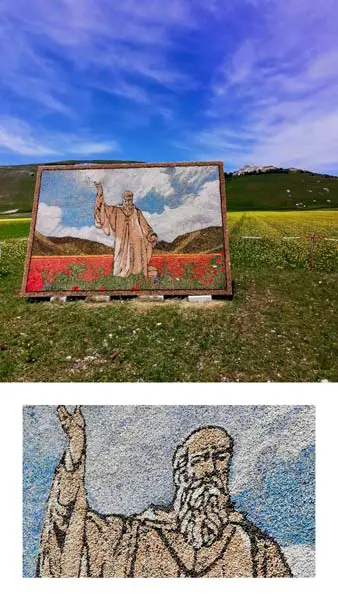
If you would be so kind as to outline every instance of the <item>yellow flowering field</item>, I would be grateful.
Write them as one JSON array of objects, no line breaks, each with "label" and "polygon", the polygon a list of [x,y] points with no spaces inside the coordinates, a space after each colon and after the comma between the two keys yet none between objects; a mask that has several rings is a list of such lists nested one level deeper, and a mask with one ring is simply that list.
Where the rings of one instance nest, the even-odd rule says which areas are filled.
[{"label": "yellow flowering field", "polygon": [[[315,211],[269,211],[229,212],[228,217],[228,224],[231,237],[230,243],[232,264],[236,269],[258,267],[268,267],[281,269],[300,268],[322,270],[329,272],[338,272],[338,210],[317,210]],[[4,246],[5,240],[11,240],[28,237],[30,223],[29,219],[8,218],[0,220],[0,240],[3,245],[2,269],[7,253]],[[311,243],[310,237],[314,233],[314,238]]]},{"label": "yellow flowering field", "polygon": [[251,267],[270,266],[276,268],[301,268],[321,270],[334,272],[338,272],[338,210],[319,210],[317,211],[292,211],[229,213],[229,222],[231,257],[234,267]]},{"label": "yellow flowering field", "polygon": [[286,236],[309,235],[312,233],[326,237],[338,237],[338,210],[319,210],[317,211],[269,211],[235,212],[229,213],[228,219],[230,232],[234,234],[247,235],[281,235]]}]

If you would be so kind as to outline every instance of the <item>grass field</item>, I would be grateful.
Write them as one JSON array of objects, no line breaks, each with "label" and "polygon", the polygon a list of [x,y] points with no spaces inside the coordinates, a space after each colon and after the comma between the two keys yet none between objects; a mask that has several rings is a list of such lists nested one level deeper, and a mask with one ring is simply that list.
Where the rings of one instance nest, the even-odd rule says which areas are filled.
[{"label": "grass field", "polygon": [[23,238],[28,237],[29,233],[31,218],[17,218],[11,217],[13,218],[0,218],[0,242],[6,239],[10,239]]},{"label": "grass field", "polygon": [[[263,240],[245,240],[234,237],[231,241],[233,277],[235,284],[234,301],[217,301],[204,305],[195,305],[182,301],[170,300],[160,305],[138,301],[114,301],[105,306],[77,301],[61,305],[21,299],[18,295],[22,276],[27,240],[10,238],[3,241],[0,267],[0,380],[5,381],[305,381],[338,381],[338,292],[337,245],[332,241],[330,258],[315,262],[315,270],[309,271],[308,240],[282,240],[284,231],[301,234],[317,226],[317,233],[329,237],[336,235],[338,212],[326,213],[313,223],[286,214],[257,216],[260,230],[254,229],[258,236],[269,228],[282,230]],[[250,230],[257,225],[250,214],[229,217],[233,233]],[[286,253],[284,243],[301,244],[303,260],[294,260],[294,246]]]}]

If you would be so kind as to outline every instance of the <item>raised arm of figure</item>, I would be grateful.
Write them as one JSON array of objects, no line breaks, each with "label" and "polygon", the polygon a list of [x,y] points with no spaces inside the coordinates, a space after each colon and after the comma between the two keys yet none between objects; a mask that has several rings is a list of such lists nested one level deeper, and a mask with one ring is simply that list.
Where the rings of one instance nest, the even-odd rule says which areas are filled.
[{"label": "raised arm of figure", "polygon": [[37,576],[58,577],[75,577],[79,575],[80,564],[87,507],[86,493],[84,483],[85,455],[85,422],[79,407],[76,408],[73,414],[69,413],[65,407],[58,408],[58,415],[61,425],[67,436],[67,447],[55,472],[48,501],[41,541],[37,569]]},{"label": "raised arm of figure", "polygon": [[85,422],[80,408],[76,407],[72,414],[64,406],[60,406],[57,410],[60,423],[67,437],[67,443],[65,451],[55,472],[48,500],[41,539],[37,565],[37,577],[84,577],[101,576],[105,568],[108,573],[115,568],[116,562],[114,553],[122,534],[125,518],[121,516],[113,515],[107,516],[99,514],[88,506],[85,484],[86,439]]},{"label": "raised arm of figure", "polygon": [[107,236],[115,232],[116,207],[106,205],[104,199],[103,187],[101,183],[95,183],[97,190],[96,199],[94,209],[94,222],[96,227],[103,230],[103,231]]}]

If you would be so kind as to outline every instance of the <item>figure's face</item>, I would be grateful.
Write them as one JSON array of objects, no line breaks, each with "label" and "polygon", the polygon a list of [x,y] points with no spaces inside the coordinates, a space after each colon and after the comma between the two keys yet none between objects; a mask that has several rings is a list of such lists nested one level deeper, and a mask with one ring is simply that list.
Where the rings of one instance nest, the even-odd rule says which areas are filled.
[{"label": "figure's face", "polygon": [[133,193],[129,191],[125,191],[123,195],[123,203],[127,206],[129,207],[133,206]]},{"label": "figure's face", "polygon": [[189,480],[202,479],[209,476],[218,475],[222,480],[226,488],[227,484],[230,465],[232,454],[232,443],[230,438],[220,430],[210,430],[206,429],[196,434],[196,439],[192,439],[188,445],[188,462],[186,468],[186,475]]},{"label": "figure's face", "polygon": [[226,446],[215,446],[211,444],[202,448],[197,452],[193,453],[188,457],[187,474],[189,479],[199,479],[216,474],[220,476],[226,483],[231,459],[231,450]]},{"label": "figure's face", "polygon": [[177,488],[174,506],[177,516],[180,530],[185,539],[197,549],[203,546],[210,546],[221,534],[222,530],[228,519],[228,509],[230,498],[228,487],[229,468],[232,455],[232,439],[223,428],[206,427],[193,433],[184,443],[175,459],[175,472],[174,476]]}]

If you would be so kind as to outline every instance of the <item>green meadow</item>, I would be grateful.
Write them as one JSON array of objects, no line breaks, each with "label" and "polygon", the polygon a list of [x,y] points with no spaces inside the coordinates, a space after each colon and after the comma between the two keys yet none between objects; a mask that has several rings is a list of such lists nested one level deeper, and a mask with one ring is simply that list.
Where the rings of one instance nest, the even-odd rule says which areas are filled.
[{"label": "green meadow", "polygon": [[[185,300],[172,299],[159,304],[137,300],[114,300],[108,304],[99,305],[78,300],[60,304],[20,298],[19,294],[26,251],[29,222],[0,220],[1,255],[0,269],[0,381],[196,381],[338,381],[338,270],[337,255],[338,211],[316,211],[304,213],[268,212],[230,213],[231,257],[235,293],[232,301],[216,301],[203,305],[190,304]],[[314,259],[312,264],[309,238],[310,233],[315,232]]]}]

